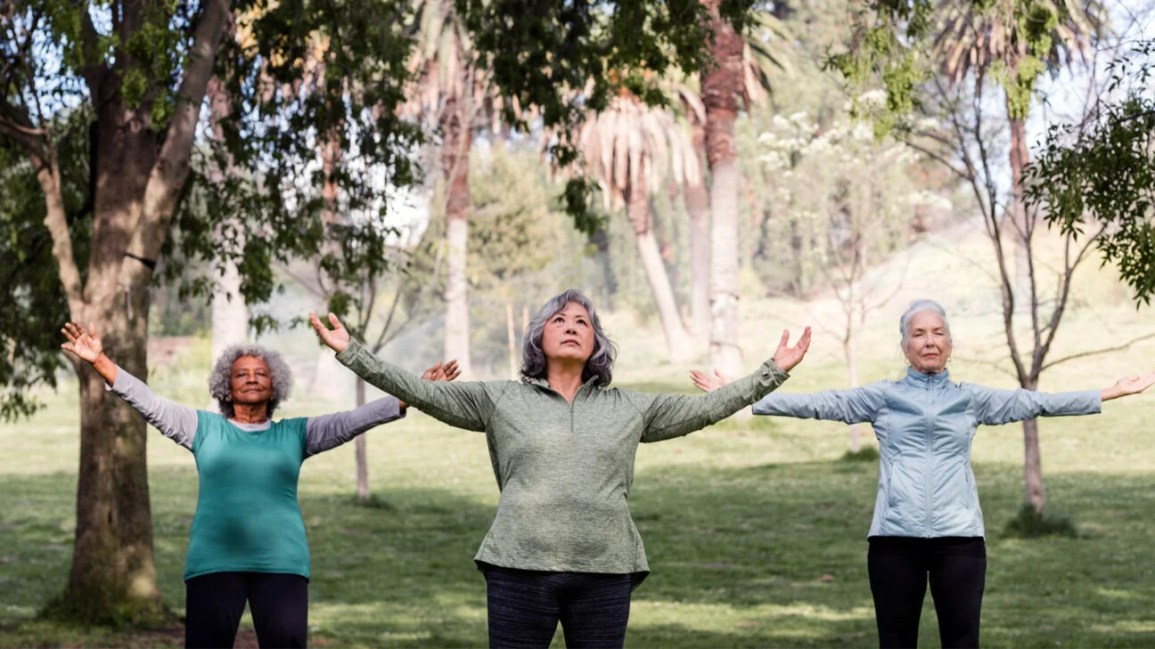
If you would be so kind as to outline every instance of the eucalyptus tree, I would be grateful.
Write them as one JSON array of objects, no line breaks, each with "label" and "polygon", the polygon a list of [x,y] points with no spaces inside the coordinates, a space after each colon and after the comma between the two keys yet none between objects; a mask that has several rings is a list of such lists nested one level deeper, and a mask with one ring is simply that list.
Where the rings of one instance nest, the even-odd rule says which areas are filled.
[{"label": "eucalyptus tree", "polygon": [[[28,389],[54,382],[53,370],[65,364],[51,333],[66,320],[96,323],[109,350],[131,373],[146,378],[150,283],[160,258],[173,273],[180,259],[232,257],[243,275],[241,290],[249,301],[267,298],[276,287],[269,261],[316,252],[325,233],[317,217],[316,180],[309,166],[317,133],[340,121],[345,148],[358,151],[362,168],[388,168],[396,182],[404,183],[413,175],[406,155],[414,135],[387,107],[397,105],[405,73],[399,8],[384,2],[323,4],[280,3],[252,22],[253,43],[245,46],[224,37],[236,15],[244,15],[247,3],[215,0],[178,4],[155,2],[66,3],[20,0],[6,3],[0,13],[0,77],[4,82],[0,108],[0,142],[11,164],[4,172],[39,197],[31,207],[0,222],[6,230],[51,240],[50,253],[20,256],[9,318],[0,332],[5,348],[21,351],[4,355],[5,413],[29,412]],[[147,623],[167,616],[156,582],[146,465],[144,423],[119,401],[106,399],[100,377],[73,364],[79,382],[81,421],[75,540],[67,588],[48,608],[53,614],[89,622],[123,624]],[[235,172],[214,184],[206,174],[212,147],[200,147],[206,88],[215,70],[238,108],[220,126]],[[323,36],[341,45],[330,49],[330,80],[354,80],[368,91],[356,96],[344,95],[342,82],[327,83],[306,91],[296,63],[309,39]],[[243,221],[222,236],[244,238],[238,249],[213,240],[214,225],[228,215]],[[371,192],[356,174],[344,174],[348,194],[361,199]],[[346,240],[372,242],[379,234],[355,228],[334,234]],[[50,325],[33,337],[18,322],[36,319]],[[201,277],[191,289],[206,294],[213,282]],[[56,288],[45,292],[44,277],[55,277]]]},{"label": "eucalyptus tree", "polygon": [[663,108],[649,106],[635,97],[624,93],[612,100],[605,109],[591,115],[579,130],[577,142],[587,171],[596,179],[602,191],[606,209],[612,211],[624,209],[631,225],[637,251],[646,275],[662,325],[671,362],[687,361],[692,351],[674,292],[654,233],[650,197],[660,186],[667,174],[671,172],[677,185],[701,185],[701,171],[696,153],[675,119]]}]

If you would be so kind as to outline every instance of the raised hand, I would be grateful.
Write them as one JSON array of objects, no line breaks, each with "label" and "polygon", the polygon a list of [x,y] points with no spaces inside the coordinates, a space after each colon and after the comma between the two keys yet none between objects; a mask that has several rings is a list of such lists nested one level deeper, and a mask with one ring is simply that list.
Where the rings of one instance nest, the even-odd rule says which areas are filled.
[{"label": "raised hand", "polygon": [[698,370],[691,370],[690,374],[693,384],[698,388],[704,392],[710,392],[722,387],[730,382],[731,378],[723,374],[719,370],[715,370],[712,375]]},{"label": "raised hand", "polygon": [[82,325],[72,322],[67,322],[61,330],[68,341],[61,345],[62,349],[75,355],[81,359],[93,364],[103,353],[103,347],[102,342],[91,323],[86,330]]},{"label": "raised hand", "polygon": [[788,372],[803,359],[809,347],[811,339],[811,329],[808,325],[794,347],[789,346],[789,331],[784,329],[776,351],[772,358],[779,368]]},{"label": "raised hand", "polygon": [[343,351],[348,347],[350,340],[348,332],[344,327],[335,314],[329,312],[328,317],[329,322],[332,326],[332,330],[323,324],[315,312],[310,312],[309,316],[310,322],[317,333],[321,341],[327,346],[339,353]]},{"label": "raised hand", "polygon": [[435,381],[452,381],[459,377],[460,371],[456,360],[450,360],[443,363],[439,362],[425,370],[421,376],[421,379]]}]

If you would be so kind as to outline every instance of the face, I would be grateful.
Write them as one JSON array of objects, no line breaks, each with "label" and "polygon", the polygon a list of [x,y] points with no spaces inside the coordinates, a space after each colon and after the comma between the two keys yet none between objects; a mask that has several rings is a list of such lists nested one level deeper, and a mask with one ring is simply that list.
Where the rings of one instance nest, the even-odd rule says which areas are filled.
[{"label": "face", "polygon": [[933,312],[924,311],[914,314],[909,323],[908,336],[904,349],[904,353],[910,364],[915,370],[925,373],[939,373],[943,371],[952,352],[952,347],[945,323],[942,317]]},{"label": "face", "polygon": [[580,362],[583,366],[594,352],[594,333],[591,319],[586,309],[579,304],[571,302],[547,319],[542,334],[542,348],[548,362]]},{"label": "face", "polygon": [[230,382],[232,401],[237,404],[253,405],[268,402],[272,396],[272,382],[268,365],[263,359],[251,356],[242,356],[232,363]]}]

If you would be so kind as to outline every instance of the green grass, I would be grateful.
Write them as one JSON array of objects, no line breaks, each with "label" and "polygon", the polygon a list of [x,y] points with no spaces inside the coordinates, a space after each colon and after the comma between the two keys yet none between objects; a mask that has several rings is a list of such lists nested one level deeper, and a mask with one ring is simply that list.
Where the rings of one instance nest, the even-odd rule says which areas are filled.
[{"label": "green grass", "polygon": [[[735,417],[705,432],[640,448],[631,507],[645,541],[653,573],[635,593],[627,645],[635,647],[862,647],[876,644],[865,562],[867,531],[876,487],[877,461],[847,461],[846,427],[831,423]],[[300,497],[313,555],[310,612],[311,641],[316,647],[476,647],[485,645],[485,588],[471,559],[492,518],[497,497],[483,435],[450,429],[417,414],[369,434],[373,503],[355,503],[352,445],[309,460],[302,473]],[[1148,540],[1155,535],[1155,478],[1149,421],[1155,420],[1155,394],[1109,403],[1100,417],[1043,420],[1043,458],[1049,502],[1078,524],[1078,537],[1011,538],[1003,532],[1022,506],[1021,427],[980,428],[973,457],[987,523],[989,563],[982,636],[987,647],[1141,647],[1155,642],[1155,568]],[[180,646],[180,632],[119,634],[98,629],[68,628],[35,620],[36,611],[64,587],[69,567],[74,519],[77,456],[75,387],[66,383],[33,420],[0,426],[0,494],[0,647]],[[182,563],[198,485],[190,454],[153,432],[148,447],[159,583],[165,600],[180,613],[183,609]],[[1155,343],[1120,354],[1059,366],[1044,387],[1054,390],[1104,386],[1155,352]],[[204,342],[198,340],[186,359],[154,373],[153,386],[197,406],[204,400]],[[626,386],[689,392],[684,368],[638,363],[627,355],[616,380]],[[823,342],[784,390],[809,390],[845,384],[839,359]],[[951,369],[957,377],[1006,386],[1007,380],[960,354]],[[897,375],[896,353],[887,347],[863,363],[867,380]],[[933,610],[928,597],[921,629],[923,646],[939,646]],[[313,414],[331,409],[304,399],[286,404],[284,415]],[[614,322],[620,341],[636,334],[623,318]],[[863,447],[874,448],[867,430]]]}]

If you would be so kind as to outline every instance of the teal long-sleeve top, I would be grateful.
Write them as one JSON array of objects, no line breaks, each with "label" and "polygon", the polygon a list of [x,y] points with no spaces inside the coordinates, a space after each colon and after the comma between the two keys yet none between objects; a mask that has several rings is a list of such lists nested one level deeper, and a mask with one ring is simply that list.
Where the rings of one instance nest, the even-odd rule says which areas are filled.
[{"label": "teal long-sleeve top", "polygon": [[493,471],[501,493],[496,516],[474,559],[480,563],[525,570],[629,574],[649,572],[643,544],[628,508],[637,445],[686,435],[723,419],[777,388],[789,376],[769,360],[753,374],[708,394],[696,396],[645,393],[599,386],[593,378],[578,390],[571,404],[543,380],[464,382],[429,382],[379,359],[355,341],[336,358],[371,383],[446,424],[486,434]]}]

